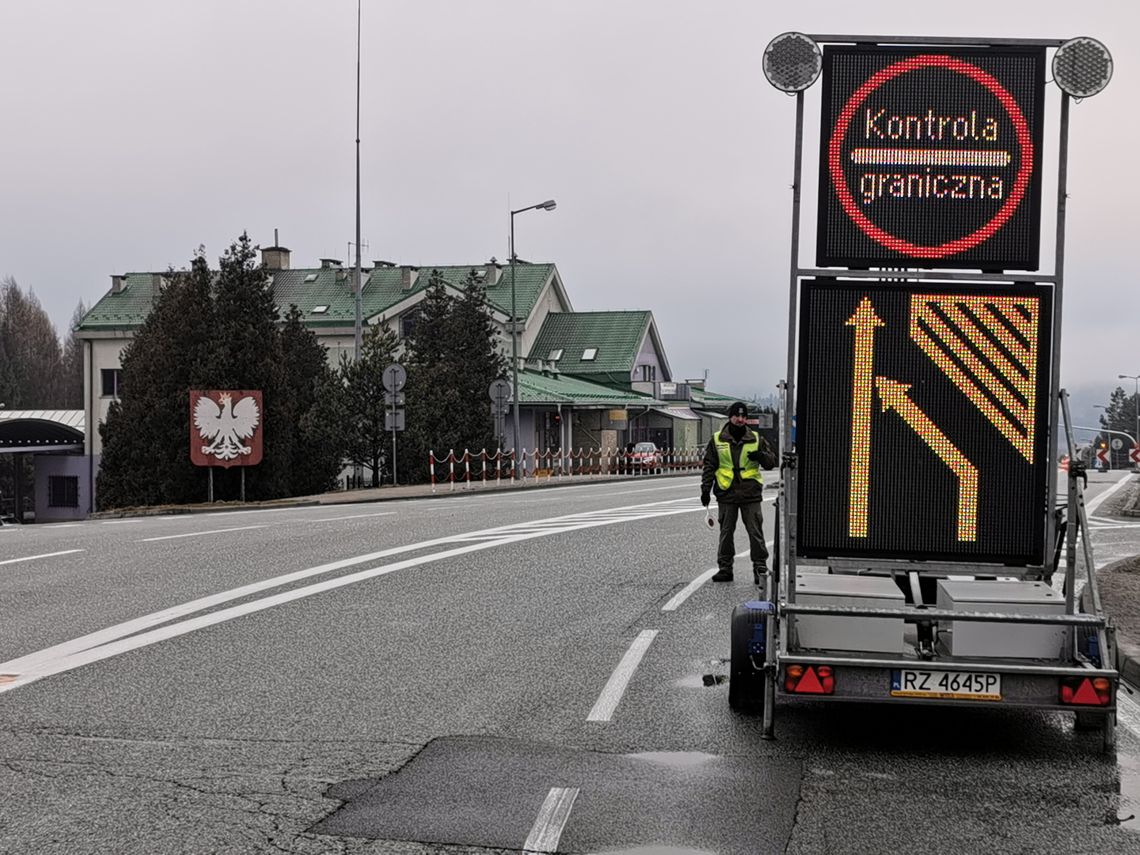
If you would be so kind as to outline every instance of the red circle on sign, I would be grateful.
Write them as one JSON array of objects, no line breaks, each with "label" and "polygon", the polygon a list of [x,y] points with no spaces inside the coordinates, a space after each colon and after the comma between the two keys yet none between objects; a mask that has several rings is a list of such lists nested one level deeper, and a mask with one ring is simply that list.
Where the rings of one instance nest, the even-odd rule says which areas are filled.
[{"label": "red circle on sign", "polygon": [[[940,258],[970,249],[988,239],[1009,220],[1025,195],[1032,170],[1033,146],[1027,121],[1012,95],[991,75],[978,67],[957,58],[943,55],[918,55],[888,66],[875,73],[855,91],[840,113],[829,145],[828,156],[832,182],[844,211],[867,236],[889,249],[920,258]],[[930,66],[940,67],[966,75],[989,90],[1003,105],[1014,126],[1020,148],[1020,164],[1013,188],[1006,201],[990,221],[975,232],[937,246],[927,246],[911,243],[887,232],[875,224],[860,210],[851,193],[842,170],[840,146],[855,112],[873,91],[888,81],[907,72]]]}]

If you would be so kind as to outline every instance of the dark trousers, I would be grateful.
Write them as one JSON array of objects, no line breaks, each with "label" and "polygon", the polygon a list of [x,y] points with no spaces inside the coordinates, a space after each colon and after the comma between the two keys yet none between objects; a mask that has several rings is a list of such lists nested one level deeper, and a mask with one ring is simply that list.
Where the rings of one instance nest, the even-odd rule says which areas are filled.
[{"label": "dark trousers", "polygon": [[761,573],[765,572],[768,551],[765,542],[762,525],[763,501],[758,501],[740,505],[725,503],[718,503],[720,530],[717,563],[720,570],[732,570],[735,553],[734,536],[738,515],[742,521],[750,542],[750,556],[753,569]]}]

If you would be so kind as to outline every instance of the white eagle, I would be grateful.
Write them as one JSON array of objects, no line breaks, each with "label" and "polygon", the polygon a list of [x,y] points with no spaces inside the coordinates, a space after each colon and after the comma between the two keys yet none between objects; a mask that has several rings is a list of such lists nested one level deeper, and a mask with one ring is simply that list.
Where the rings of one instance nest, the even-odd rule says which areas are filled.
[{"label": "white eagle", "polygon": [[201,454],[213,455],[222,460],[231,460],[240,455],[249,455],[253,450],[242,441],[252,437],[260,421],[260,412],[256,401],[252,396],[243,397],[234,407],[231,393],[222,393],[217,402],[206,396],[200,397],[195,405],[194,424],[203,440],[210,443],[201,447]]}]

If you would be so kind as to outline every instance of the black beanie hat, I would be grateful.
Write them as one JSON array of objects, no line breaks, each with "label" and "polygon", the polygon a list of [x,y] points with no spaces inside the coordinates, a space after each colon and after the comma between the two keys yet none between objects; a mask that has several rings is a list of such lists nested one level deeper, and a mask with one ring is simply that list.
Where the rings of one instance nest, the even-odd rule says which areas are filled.
[{"label": "black beanie hat", "polygon": [[732,404],[729,409],[728,412],[729,417],[736,416],[738,415],[747,417],[747,407],[745,403],[738,401]]}]

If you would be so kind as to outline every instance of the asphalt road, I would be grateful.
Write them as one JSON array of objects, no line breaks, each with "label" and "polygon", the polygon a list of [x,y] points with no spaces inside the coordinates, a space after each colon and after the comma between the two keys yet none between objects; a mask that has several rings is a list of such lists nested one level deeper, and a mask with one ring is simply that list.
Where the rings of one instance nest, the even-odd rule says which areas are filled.
[{"label": "asphalt road", "polygon": [[[776,742],[761,741],[758,720],[732,714],[727,705],[728,615],[752,591],[747,560],[739,559],[735,584],[692,584],[714,568],[715,538],[705,527],[694,476],[402,502],[0,528],[0,853],[473,853],[523,850],[606,853],[921,852],[1140,852],[1140,806],[1140,715],[1123,717],[1116,757],[1102,756],[1097,735],[1075,732],[1068,716],[1014,711],[809,705],[779,708]],[[1094,537],[1123,552],[1140,537],[1099,512]],[[1111,475],[1093,477],[1090,498],[1114,485]]]}]

